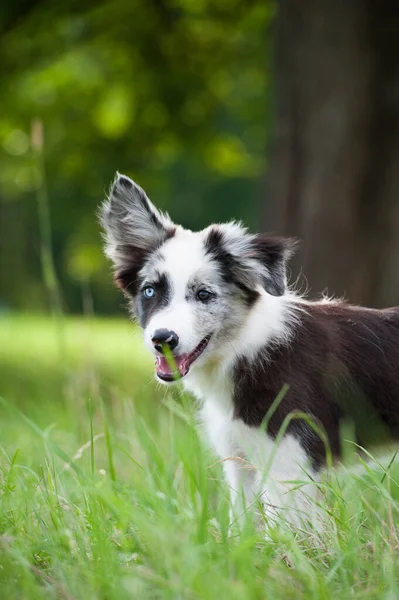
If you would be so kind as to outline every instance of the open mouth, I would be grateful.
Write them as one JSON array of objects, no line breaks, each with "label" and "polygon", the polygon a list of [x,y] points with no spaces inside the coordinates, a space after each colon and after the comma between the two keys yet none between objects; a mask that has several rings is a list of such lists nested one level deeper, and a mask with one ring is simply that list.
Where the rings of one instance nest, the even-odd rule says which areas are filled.
[{"label": "open mouth", "polygon": [[191,366],[203,352],[208,345],[211,335],[209,335],[203,339],[194,350],[190,353],[183,354],[179,356],[175,356],[171,359],[164,356],[157,356],[156,361],[156,374],[161,380],[169,382],[177,380],[185,376],[189,371]]}]

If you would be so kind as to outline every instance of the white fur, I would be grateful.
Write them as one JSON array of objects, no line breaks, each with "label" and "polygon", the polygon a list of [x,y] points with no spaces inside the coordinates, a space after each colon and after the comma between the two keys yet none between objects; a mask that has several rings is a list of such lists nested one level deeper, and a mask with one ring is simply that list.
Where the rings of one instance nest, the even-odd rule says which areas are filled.
[{"label": "white fur", "polygon": [[260,350],[275,343],[288,343],[294,331],[294,327],[298,323],[302,309],[296,300],[296,296],[287,292],[284,296],[277,297],[268,294],[261,288],[258,289],[260,297],[256,304],[249,314],[244,325],[239,332],[234,345],[234,349],[229,357],[228,366],[231,366],[239,356],[244,356],[250,359],[255,357]]}]

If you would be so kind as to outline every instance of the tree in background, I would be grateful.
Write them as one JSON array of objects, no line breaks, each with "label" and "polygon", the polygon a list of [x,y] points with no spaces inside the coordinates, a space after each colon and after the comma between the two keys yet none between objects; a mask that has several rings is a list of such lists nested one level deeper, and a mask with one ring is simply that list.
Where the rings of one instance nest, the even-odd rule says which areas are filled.
[{"label": "tree in background", "polygon": [[364,0],[281,0],[275,25],[276,44],[274,69],[276,89],[274,134],[268,172],[268,193],[272,201],[264,204],[263,225],[300,238],[302,251],[299,260],[313,292],[327,288],[333,294],[344,295],[352,301],[377,306],[391,306],[399,303],[399,6],[396,0]]}]

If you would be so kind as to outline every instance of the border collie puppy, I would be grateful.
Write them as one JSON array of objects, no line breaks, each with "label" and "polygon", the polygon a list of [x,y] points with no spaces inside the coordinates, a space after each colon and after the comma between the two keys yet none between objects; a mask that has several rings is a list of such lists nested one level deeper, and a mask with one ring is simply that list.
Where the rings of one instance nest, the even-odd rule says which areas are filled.
[{"label": "border collie puppy", "polygon": [[[156,377],[168,385],[181,378],[186,389],[198,399],[201,416],[210,441],[223,463],[226,480],[231,490],[232,506],[240,504],[243,497],[247,506],[260,499],[266,515],[272,516],[283,506],[289,521],[295,522],[299,511],[306,511],[316,487],[314,482],[326,462],[326,447],[335,458],[340,456],[340,421],[349,416],[355,423],[358,443],[365,444],[373,439],[373,434],[394,435],[399,432],[399,309],[375,310],[351,306],[341,301],[305,301],[287,288],[286,264],[296,245],[291,239],[250,233],[238,223],[216,224],[198,232],[183,229],[153,205],[142,189],[126,176],[118,174],[101,212],[101,220],[106,233],[106,253],[115,266],[115,281],[129,300],[131,309],[143,328],[145,344],[154,355]],[[307,485],[298,491],[298,480]],[[174,367],[167,356],[173,355]]]}]

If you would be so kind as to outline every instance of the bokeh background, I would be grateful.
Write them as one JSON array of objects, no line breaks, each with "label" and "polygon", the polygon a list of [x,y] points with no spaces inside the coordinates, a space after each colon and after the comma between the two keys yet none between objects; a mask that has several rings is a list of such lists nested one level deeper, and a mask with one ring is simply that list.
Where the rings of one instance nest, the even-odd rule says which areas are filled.
[{"label": "bokeh background", "polygon": [[66,313],[80,313],[92,308],[97,315],[121,312],[121,298],[112,286],[109,267],[103,257],[96,211],[117,169],[131,176],[145,188],[151,198],[177,221],[190,228],[200,228],[215,220],[241,219],[253,229],[293,235],[301,239],[300,253],[292,265],[292,278],[313,295],[326,291],[377,307],[399,303],[399,9],[396,1],[292,0],[122,0],[55,3],[49,0],[15,0],[0,7],[0,149],[0,303],[2,311],[47,312],[58,303]]},{"label": "bokeh background", "polygon": [[[222,467],[197,428],[194,403],[177,387],[155,386],[153,357],[145,350],[138,327],[130,322],[102,251],[101,235],[96,213],[117,170],[134,178],[155,202],[179,223],[196,230],[218,220],[241,219],[254,231],[267,231],[299,237],[301,249],[291,265],[291,280],[313,297],[326,292],[372,306],[399,305],[399,0],[0,0],[0,591],[6,600],[70,598],[109,600],[198,598],[240,600],[316,598],[399,599],[399,478],[394,453],[388,468],[321,487],[327,520],[320,530],[292,533],[281,523],[270,538],[248,522],[238,538],[228,530],[229,491],[223,480]],[[351,443],[343,454],[345,463],[356,460]],[[347,423],[341,439],[356,439]]]}]

